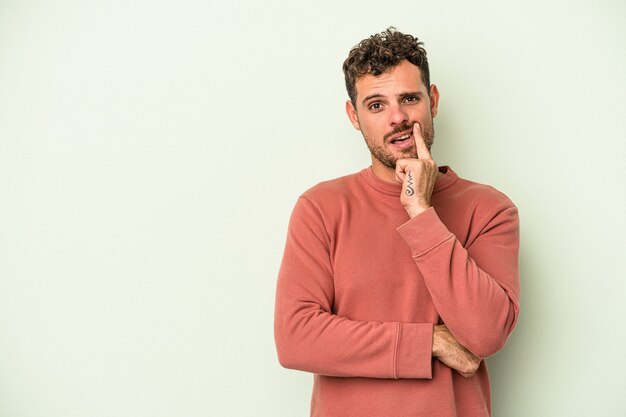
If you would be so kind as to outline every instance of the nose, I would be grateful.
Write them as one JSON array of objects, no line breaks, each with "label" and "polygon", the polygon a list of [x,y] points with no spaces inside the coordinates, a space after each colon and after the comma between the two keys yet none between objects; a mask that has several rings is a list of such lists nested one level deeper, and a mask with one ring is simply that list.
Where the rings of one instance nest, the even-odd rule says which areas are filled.
[{"label": "nose", "polygon": [[405,109],[398,105],[392,105],[389,109],[389,123],[393,126],[400,125],[403,123],[408,121],[408,115],[405,110]]}]

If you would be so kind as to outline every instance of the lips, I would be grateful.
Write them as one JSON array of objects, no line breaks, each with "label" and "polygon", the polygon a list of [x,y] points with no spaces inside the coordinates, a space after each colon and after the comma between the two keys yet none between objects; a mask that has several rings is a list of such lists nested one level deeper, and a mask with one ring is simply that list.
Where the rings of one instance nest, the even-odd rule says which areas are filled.
[{"label": "lips", "polygon": [[404,149],[409,148],[414,144],[412,131],[408,131],[394,136],[387,142],[394,146],[394,147],[398,149]]},{"label": "lips", "polygon": [[409,130],[395,135],[388,139],[389,142],[392,143],[400,142],[409,139],[412,135],[412,130]]}]

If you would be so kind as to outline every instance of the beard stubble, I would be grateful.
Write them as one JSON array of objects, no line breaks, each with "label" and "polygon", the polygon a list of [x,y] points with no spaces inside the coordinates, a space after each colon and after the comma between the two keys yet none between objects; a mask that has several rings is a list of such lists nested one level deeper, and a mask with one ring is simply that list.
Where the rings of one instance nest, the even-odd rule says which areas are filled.
[{"label": "beard stubble", "polygon": [[[390,148],[389,149],[390,143],[389,138],[396,134],[404,132],[413,128],[412,124],[404,123],[383,136],[383,143],[379,145],[374,145],[364,134],[363,136],[372,156],[375,158],[385,166],[395,170],[396,164],[398,159],[409,158],[418,158],[418,156],[415,144],[414,142],[411,147],[403,151],[398,158]],[[434,141],[435,132],[432,120],[429,126],[420,125],[422,132],[422,136],[429,151]]]}]

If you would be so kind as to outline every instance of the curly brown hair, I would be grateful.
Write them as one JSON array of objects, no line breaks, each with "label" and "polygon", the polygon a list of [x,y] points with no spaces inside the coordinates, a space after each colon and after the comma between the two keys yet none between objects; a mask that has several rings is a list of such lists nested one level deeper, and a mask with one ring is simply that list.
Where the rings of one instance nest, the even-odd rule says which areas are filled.
[{"label": "curly brown hair", "polygon": [[353,47],[343,65],[346,88],[351,101],[356,109],[356,82],[359,78],[368,74],[377,76],[396,66],[403,60],[407,60],[420,69],[422,81],[429,92],[430,89],[429,68],[425,50],[421,41],[411,35],[401,33],[392,26],[383,32],[371,36]]}]

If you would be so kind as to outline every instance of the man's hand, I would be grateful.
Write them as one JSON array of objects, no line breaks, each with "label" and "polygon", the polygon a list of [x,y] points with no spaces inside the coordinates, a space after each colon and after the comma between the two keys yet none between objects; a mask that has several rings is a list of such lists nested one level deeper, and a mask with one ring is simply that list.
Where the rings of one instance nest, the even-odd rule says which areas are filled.
[{"label": "man's hand", "polygon": [[458,342],[445,325],[435,325],[433,333],[433,342],[432,355],[447,366],[456,370],[465,377],[471,377],[478,369],[482,359],[478,357],[461,345]]},{"label": "man's hand", "polygon": [[401,202],[411,218],[415,217],[430,207],[430,200],[438,173],[438,169],[426,145],[421,133],[420,124],[416,123],[413,126],[413,134],[418,156],[418,159],[410,158],[397,160],[396,167],[396,180],[403,184],[401,196]]}]

